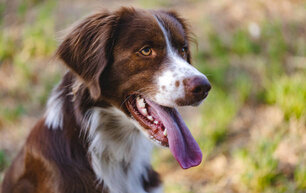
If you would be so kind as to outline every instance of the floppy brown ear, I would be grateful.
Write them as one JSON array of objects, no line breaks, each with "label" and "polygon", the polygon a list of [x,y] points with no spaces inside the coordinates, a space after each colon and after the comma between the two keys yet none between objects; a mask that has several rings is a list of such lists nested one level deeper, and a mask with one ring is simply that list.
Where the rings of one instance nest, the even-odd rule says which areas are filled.
[{"label": "floppy brown ear", "polygon": [[64,61],[65,64],[69,67],[71,71],[78,75],[84,82],[88,88],[91,96],[95,101],[101,96],[101,91],[99,81],[99,77],[109,61],[110,51],[114,40],[112,36],[117,20],[117,16],[111,14],[107,12],[102,13],[98,13],[88,17],[79,24],[66,36],[64,40],[59,47],[57,51],[57,56]]}]

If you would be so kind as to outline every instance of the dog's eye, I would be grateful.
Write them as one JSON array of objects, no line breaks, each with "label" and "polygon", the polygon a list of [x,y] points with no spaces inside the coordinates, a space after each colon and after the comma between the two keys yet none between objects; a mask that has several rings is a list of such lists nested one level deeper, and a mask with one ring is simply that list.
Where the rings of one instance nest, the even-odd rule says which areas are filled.
[{"label": "dog's eye", "polygon": [[145,47],[139,51],[143,56],[148,56],[152,55],[152,49],[149,47]]},{"label": "dog's eye", "polygon": [[187,51],[187,47],[182,47],[180,51],[181,51],[182,54],[185,54]]},{"label": "dog's eye", "polygon": [[182,47],[180,50],[180,54],[184,57],[186,57],[187,51],[187,47]]}]

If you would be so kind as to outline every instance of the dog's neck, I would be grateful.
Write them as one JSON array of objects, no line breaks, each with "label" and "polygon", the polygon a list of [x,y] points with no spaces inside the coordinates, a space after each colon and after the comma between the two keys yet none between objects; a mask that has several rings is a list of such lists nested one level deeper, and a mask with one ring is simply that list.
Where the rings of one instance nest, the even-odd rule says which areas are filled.
[{"label": "dog's neck", "polygon": [[[65,124],[66,116],[72,116],[79,127],[80,136],[85,136],[87,140],[87,145],[90,163],[99,183],[103,183],[103,187],[108,189],[109,193],[145,193],[149,191],[144,190],[144,183],[148,177],[148,173],[151,169],[150,158],[151,158],[152,144],[139,130],[136,123],[128,117],[120,110],[113,106],[99,107],[89,104],[84,104],[84,96],[81,95],[82,91],[74,93],[75,83],[73,78],[67,78],[67,74],[64,79],[58,87],[53,92],[48,102],[46,114],[46,124],[49,129],[66,129]],[[74,114],[62,112],[69,108],[74,108]],[[81,137],[80,140],[85,140]],[[149,192],[155,192],[153,190]]]}]

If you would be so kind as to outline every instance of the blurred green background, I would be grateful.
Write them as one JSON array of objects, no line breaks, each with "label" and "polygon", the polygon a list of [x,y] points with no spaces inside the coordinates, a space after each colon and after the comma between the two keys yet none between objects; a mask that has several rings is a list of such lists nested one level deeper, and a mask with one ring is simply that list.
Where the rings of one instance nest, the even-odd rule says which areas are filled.
[{"label": "blurred green background", "polygon": [[139,0],[117,1],[95,0],[91,1],[79,0],[72,1],[64,0],[59,1],[43,0],[0,0],[0,183],[4,172],[20,148],[31,128],[44,112],[46,101],[54,85],[59,81],[65,70],[53,57],[63,30],[79,19],[100,8],[106,8],[112,10],[124,5],[142,8],[161,8],[177,10],[183,17],[187,18],[198,42],[193,48],[193,64],[206,74],[213,85],[213,89],[205,102],[198,108],[187,108],[181,110],[189,127],[199,143],[204,154],[204,160],[200,166],[187,170],[182,170],[167,149],[155,149],[152,163],[162,176],[166,193],[272,193],[277,192],[306,193],[306,0],[300,0],[167,0],[147,1]]}]

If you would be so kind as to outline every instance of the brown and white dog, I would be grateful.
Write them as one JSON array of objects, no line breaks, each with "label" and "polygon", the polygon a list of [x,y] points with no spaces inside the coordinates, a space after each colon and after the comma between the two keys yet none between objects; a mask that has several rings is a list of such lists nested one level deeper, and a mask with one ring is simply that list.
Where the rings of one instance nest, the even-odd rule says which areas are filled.
[{"label": "brown and white dog", "polygon": [[150,157],[153,142],[162,146],[169,147],[171,152],[182,168],[187,168],[201,164],[202,156],[200,149],[175,107],[180,106],[200,104],[207,95],[211,87],[206,77],[190,64],[189,31],[185,21],[174,12],[162,11],[151,11],[128,8],[122,8],[114,12],[103,11],[87,17],[72,30],[63,41],[57,51],[57,55],[69,69],[58,86],[54,89],[48,102],[45,116],[34,127],[21,151],[7,172],[2,187],[3,193],[162,193],[162,187],[158,174],[151,168]]}]

